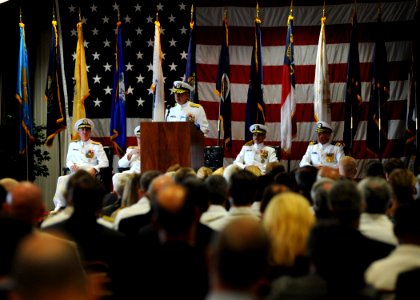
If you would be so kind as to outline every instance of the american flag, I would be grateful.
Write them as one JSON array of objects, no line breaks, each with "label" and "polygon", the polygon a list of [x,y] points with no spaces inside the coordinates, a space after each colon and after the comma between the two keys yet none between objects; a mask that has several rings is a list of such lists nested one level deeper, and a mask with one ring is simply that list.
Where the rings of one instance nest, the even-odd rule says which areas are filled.
[{"label": "american flag", "polygon": [[108,0],[94,1],[63,0],[56,1],[59,5],[59,12],[64,52],[64,64],[65,68],[70,112],[73,98],[73,85],[74,57],[77,40],[76,25],[79,19],[79,11],[83,24],[83,29],[90,94],[85,103],[87,117],[93,119],[95,127],[92,137],[106,145],[111,145],[109,138],[112,97],[116,42],[116,37],[115,33],[119,9],[123,42],[123,52],[125,65],[126,87],[127,145],[135,145],[136,141],[133,131],[140,121],[150,120],[152,116],[152,109],[153,95],[150,89],[152,82],[153,68],[153,51],[156,13],[161,24],[161,40],[163,56],[163,72],[165,84],[166,105],[174,105],[174,99],[171,90],[173,81],[182,80],[186,68],[191,12],[191,1],[154,1],[136,0],[112,1]]},{"label": "american flag", "polygon": [[[233,153],[238,153],[244,142],[245,112],[250,69],[249,60],[252,50],[254,32],[255,1],[230,1],[226,4],[218,1],[198,1],[196,10],[197,58],[197,72],[200,103],[205,109],[210,122],[210,133],[206,143],[215,145],[217,141],[218,98],[214,94],[214,79],[217,72],[218,55],[220,51],[220,36],[224,33],[221,24],[225,4],[228,10],[230,63],[231,71],[232,127]],[[389,142],[382,158],[403,157],[405,148],[404,127],[411,54],[411,41],[414,37],[406,30],[413,26],[415,7],[415,1],[380,1],[388,60],[390,87],[390,97],[388,102],[389,120],[388,136]],[[313,88],[318,40],[321,26],[322,8],[321,2],[307,1],[294,1],[293,13],[294,17],[294,42],[296,77],[296,106],[297,136],[292,140],[291,168],[296,166],[302,157],[310,141],[316,141],[314,110],[314,95]],[[266,113],[265,125],[269,126],[266,143],[278,147],[281,135],[280,126],[280,98],[282,86],[281,76],[282,72],[290,2],[260,1],[260,12],[262,36],[262,56],[264,71],[264,97]],[[347,64],[351,29],[351,21],[354,1],[340,1],[337,5],[326,6],[327,23],[325,27],[330,80],[332,125],[335,129],[333,140],[343,140],[344,108]],[[366,122],[371,81],[370,77],[373,59],[374,43],[374,34],[373,27],[377,20],[378,4],[370,1],[358,1],[356,6],[359,26],[359,44],[362,91],[361,120],[356,133],[353,152],[359,164],[359,171],[373,156],[366,151]]]}]

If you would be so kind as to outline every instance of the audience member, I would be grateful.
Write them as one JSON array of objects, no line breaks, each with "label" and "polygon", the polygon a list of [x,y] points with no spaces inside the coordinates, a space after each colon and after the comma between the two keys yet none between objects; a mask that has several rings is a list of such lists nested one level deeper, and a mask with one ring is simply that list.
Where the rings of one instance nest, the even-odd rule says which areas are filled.
[{"label": "audience member", "polygon": [[408,270],[420,267],[420,202],[414,201],[400,206],[396,209],[394,217],[394,232],[398,239],[399,244],[393,252],[388,256],[375,262],[366,270],[366,281],[374,286],[378,290],[382,292],[395,292],[398,275]]},{"label": "audience member", "polygon": [[219,175],[212,175],[206,178],[204,182],[207,187],[209,194],[210,204],[206,212],[201,215],[200,222],[205,225],[211,227],[211,223],[227,215],[226,203],[228,198],[228,185],[226,180],[223,176]]},{"label": "audience member", "polygon": [[366,168],[366,177],[380,177],[385,178],[384,166],[383,165],[380,161],[376,160],[374,160],[367,163]]},{"label": "audience member", "polygon": [[275,162],[269,162],[266,167],[266,174],[269,175],[274,181],[274,177],[278,174],[281,173],[286,172],[286,170],[284,166],[281,162],[277,161],[273,161]]},{"label": "audience member", "polygon": [[122,202],[122,198],[125,187],[132,177],[130,173],[117,173],[112,177],[113,187],[113,192],[107,194],[104,198],[102,211],[101,213],[105,216],[110,217],[114,211],[121,207]]},{"label": "audience member", "polygon": [[364,212],[361,213],[359,228],[360,232],[369,238],[393,245],[397,245],[397,240],[393,232],[393,224],[386,214],[392,195],[392,189],[386,180],[380,177],[367,177],[358,183],[358,189],[361,193],[364,201]]},{"label": "audience member", "polygon": [[335,182],[335,181],[329,178],[323,178],[316,181],[313,185],[311,189],[311,197],[313,201],[312,207],[315,213],[317,220],[328,219],[332,217],[331,211],[328,205],[328,193],[331,189]]},{"label": "audience member", "polygon": [[309,260],[306,252],[308,235],[315,221],[315,217],[307,200],[302,196],[293,192],[284,192],[274,197],[268,205],[264,213],[262,222],[270,237],[271,243],[271,252],[270,258],[271,268],[268,279],[272,280],[278,277],[286,275],[295,276],[301,276],[306,275],[309,271]]},{"label": "audience member", "polygon": [[193,177],[195,178],[196,177],[196,173],[193,168],[187,167],[182,167],[175,171],[175,172],[173,176],[175,182],[181,184],[182,184],[182,182],[188,178]]},{"label": "audience member", "polygon": [[273,183],[268,186],[264,189],[260,206],[260,214],[262,217],[264,213],[269,203],[270,203],[274,196],[284,192],[291,192],[291,190],[285,186],[277,183]]},{"label": "audience member", "polygon": [[353,180],[356,178],[357,170],[357,164],[356,159],[350,156],[345,156],[340,159],[338,166],[339,175],[345,178]]},{"label": "audience member", "polygon": [[296,182],[297,186],[297,192],[301,194],[312,204],[312,200],[310,194],[311,189],[317,178],[318,169],[316,167],[309,165],[301,167],[300,167],[296,170],[295,175]]},{"label": "audience member", "polygon": [[[260,223],[256,220],[249,218],[239,218],[234,220],[225,227],[217,237],[212,245],[210,257],[210,267],[211,289],[205,300],[228,299],[257,299],[260,282],[264,278],[268,265],[268,257],[270,249],[270,239]],[[246,266],[246,271],[243,267]]]},{"label": "audience member", "polygon": [[235,164],[231,164],[224,168],[223,173],[224,178],[225,178],[229,185],[230,182],[230,179],[232,175],[242,169],[237,165]]},{"label": "audience member", "polygon": [[383,163],[383,167],[385,175],[385,177],[388,181],[389,176],[393,170],[398,169],[403,169],[405,168],[404,164],[400,158],[390,158],[385,162]]},{"label": "audience member", "polygon": [[336,179],[337,181],[340,177],[339,169],[327,166],[321,166],[323,167],[319,167],[317,174],[317,179],[328,178],[329,178],[335,181]]},{"label": "audience member", "polygon": [[392,187],[393,193],[391,200],[391,204],[388,210],[388,216],[392,217],[396,208],[403,204],[408,203],[414,201],[416,191],[415,187],[416,179],[413,173],[407,169],[396,168],[388,176],[388,181]]},{"label": "audience member", "polygon": [[231,206],[226,216],[218,220],[216,220],[210,224],[211,228],[215,230],[220,231],[227,223],[236,218],[245,216],[253,218],[259,220],[259,217],[252,211],[251,206],[255,199],[257,182],[257,177],[251,173],[245,170],[240,170],[231,175],[229,187],[229,193],[231,201]]},{"label": "audience member", "polygon": [[203,166],[204,167],[200,167],[197,171],[197,178],[202,179],[200,180],[204,180],[208,177],[211,176],[213,172],[211,168]]}]

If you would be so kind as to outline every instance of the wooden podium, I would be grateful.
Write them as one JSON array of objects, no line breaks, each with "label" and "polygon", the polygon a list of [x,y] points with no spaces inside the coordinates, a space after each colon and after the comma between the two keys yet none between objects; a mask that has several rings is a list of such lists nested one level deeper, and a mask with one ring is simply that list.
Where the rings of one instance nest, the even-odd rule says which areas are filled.
[{"label": "wooden podium", "polygon": [[179,164],[183,167],[190,167],[196,170],[200,167],[204,165],[204,135],[192,122],[141,122],[141,171],[154,170],[158,170],[164,172],[172,165]]}]

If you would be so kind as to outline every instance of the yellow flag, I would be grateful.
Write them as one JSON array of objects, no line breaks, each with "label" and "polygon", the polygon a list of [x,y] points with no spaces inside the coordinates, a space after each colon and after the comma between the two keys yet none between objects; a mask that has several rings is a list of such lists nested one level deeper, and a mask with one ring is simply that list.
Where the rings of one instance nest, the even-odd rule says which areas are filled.
[{"label": "yellow flag", "polygon": [[85,99],[89,96],[89,89],[87,75],[86,59],[85,54],[83,34],[82,21],[77,24],[78,39],[76,51],[75,67],[74,72],[75,85],[74,88],[73,109],[72,120],[72,138],[75,139],[78,137],[77,131],[74,127],[75,122],[80,119],[86,117],[86,113],[84,103]]}]

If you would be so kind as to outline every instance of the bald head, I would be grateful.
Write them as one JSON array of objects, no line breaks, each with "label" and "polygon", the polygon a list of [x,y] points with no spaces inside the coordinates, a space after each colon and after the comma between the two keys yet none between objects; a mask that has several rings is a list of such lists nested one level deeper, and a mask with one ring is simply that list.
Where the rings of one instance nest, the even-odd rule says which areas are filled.
[{"label": "bald head", "polygon": [[158,176],[152,180],[148,188],[148,194],[151,200],[155,201],[157,193],[161,189],[165,186],[171,184],[175,183],[174,182],[173,178],[170,176],[164,174],[159,176]]},{"label": "bald head", "polygon": [[345,156],[341,158],[339,162],[339,174],[344,177],[351,179],[355,178],[357,171],[357,164],[356,160],[353,157],[349,156]]},{"label": "bald head", "polygon": [[39,219],[42,215],[45,209],[42,197],[42,193],[40,188],[32,182],[25,181],[23,182],[19,182],[9,193],[7,197],[7,203],[9,208],[9,212],[12,217],[16,218],[21,220],[35,225]]},{"label": "bald head", "polygon": [[326,166],[322,166],[318,171],[317,176],[319,178],[329,178],[333,180],[335,180],[339,179],[340,175],[338,169],[331,167]]},{"label": "bald head", "polygon": [[157,193],[156,201],[159,206],[160,207],[171,213],[176,213],[181,210],[185,202],[186,198],[186,190],[183,186],[176,184],[172,183],[162,187]]}]

